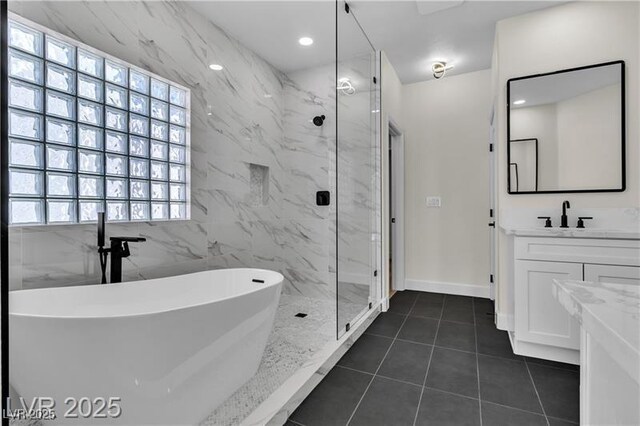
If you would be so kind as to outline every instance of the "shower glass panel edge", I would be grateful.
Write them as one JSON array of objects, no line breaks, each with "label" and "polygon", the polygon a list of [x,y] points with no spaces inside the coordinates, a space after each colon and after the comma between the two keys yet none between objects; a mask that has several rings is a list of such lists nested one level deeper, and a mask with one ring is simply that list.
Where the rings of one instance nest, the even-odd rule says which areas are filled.
[{"label": "shower glass panel edge", "polygon": [[377,54],[347,3],[338,0],[336,6],[336,149],[335,156],[336,200],[335,204],[336,218],[336,254],[337,338],[341,337],[378,299],[376,286],[378,265],[376,248],[378,243],[376,218],[378,209],[377,178],[377,91],[379,87],[376,74]]}]

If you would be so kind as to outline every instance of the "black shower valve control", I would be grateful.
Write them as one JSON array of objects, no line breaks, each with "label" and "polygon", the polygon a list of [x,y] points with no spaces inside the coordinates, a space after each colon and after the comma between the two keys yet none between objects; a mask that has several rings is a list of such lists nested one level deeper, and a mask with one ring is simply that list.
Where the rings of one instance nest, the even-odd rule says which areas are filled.
[{"label": "black shower valve control", "polygon": [[540,216],[542,217],[538,217],[538,219],[544,219],[545,221],[545,228],[551,228],[552,226],[551,218],[547,216]]},{"label": "black shower valve control", "polygon": [[579,217],[577,223],[577,228],[585,228],[584,224],[584,220],[590,220],[594,218],[592,217]]},{"label": "black shower valve control", "polygon": [[316,194],[316,204],[319,206],[326,206],[330,205],[330,192],[328,191],[317,191]]}]

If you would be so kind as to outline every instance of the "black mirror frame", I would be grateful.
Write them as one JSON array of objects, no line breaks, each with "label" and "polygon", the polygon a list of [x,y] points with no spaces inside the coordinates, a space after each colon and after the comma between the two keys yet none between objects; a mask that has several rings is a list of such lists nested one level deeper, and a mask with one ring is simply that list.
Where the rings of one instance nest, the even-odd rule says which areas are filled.
[{"label": "black mirror frame", "polygon": [[[626,87],[625,74],[625,60],[617,60],[608,62],[566,69],[545,73],[536,74],[508,79],[507,82],[507,97],[506,101],[507,113],[507,154],[506,158],[507,172],[507,190],[508,194],[518,195],[527,194],[545,194],[568,193],[593,193],[624,192],[626,189]],[[565,190],[531,191],[512,191],[511,186],[510,143],[510,117],[511,83],[520,80],[540,77],[576,71],[593,68],[616,65],[620,65],[621,79],[621,188],[605,189]]]}]

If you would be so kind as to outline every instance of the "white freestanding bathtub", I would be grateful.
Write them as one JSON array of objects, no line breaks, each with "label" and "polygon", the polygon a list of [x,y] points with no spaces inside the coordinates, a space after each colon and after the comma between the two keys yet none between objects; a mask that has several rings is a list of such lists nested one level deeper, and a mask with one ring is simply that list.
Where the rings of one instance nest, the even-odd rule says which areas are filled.
[{"label": "white freestanding bathtub", "polygon": [[[64,424],[122,424],[133,425],[156,424],[179,425],[197,423],[255,374],[264,351],[278,305],[283,277],[277,272],[255,269],[225,269],[150,280],[112,284],[13,291],[9,295],[10,327],[10,383],[28,403],[35,397],[54,397],[57,422]],[[85,419],[89,402],[75,410],[78,419],[62,418],[74,401],[64,402],[69,397],[91,399],[93,406],[95,398],[120,398],[121,414],[118,418],[95,418],[95,412]]]}]

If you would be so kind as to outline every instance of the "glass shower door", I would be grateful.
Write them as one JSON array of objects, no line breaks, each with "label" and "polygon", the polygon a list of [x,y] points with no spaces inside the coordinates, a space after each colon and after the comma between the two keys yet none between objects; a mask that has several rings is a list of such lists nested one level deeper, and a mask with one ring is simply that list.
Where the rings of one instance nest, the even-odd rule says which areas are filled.
[{"label": "glass shower door", "polygon": [[337,329],[339,338],[369,307],[369,303],[373,300],[375,260],[375,236],[376,164],[376,85],[374,81],[376,66],[376,55],[373,47],[358,23],[353,13],[343,1],[337,3],[337,38],[336,95],[337,117],[336,160],[336,186],[337,202],[336,206],[337,294]]}]

